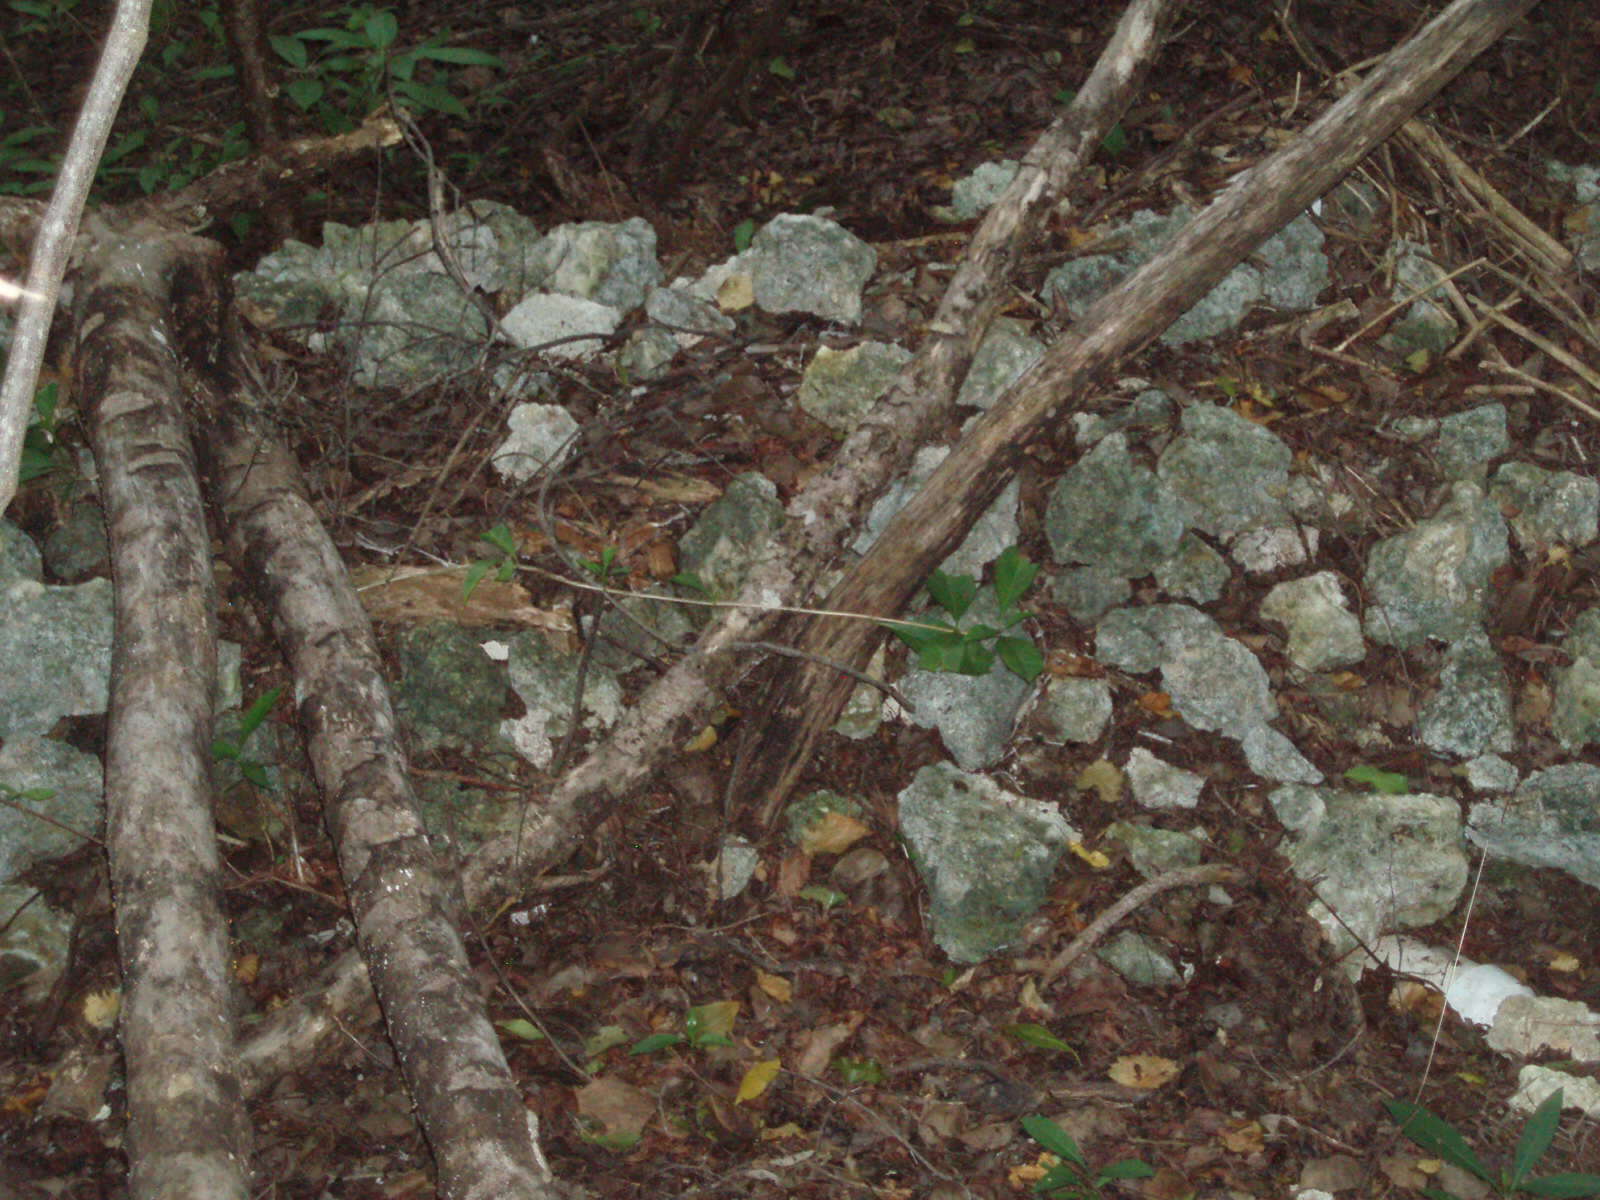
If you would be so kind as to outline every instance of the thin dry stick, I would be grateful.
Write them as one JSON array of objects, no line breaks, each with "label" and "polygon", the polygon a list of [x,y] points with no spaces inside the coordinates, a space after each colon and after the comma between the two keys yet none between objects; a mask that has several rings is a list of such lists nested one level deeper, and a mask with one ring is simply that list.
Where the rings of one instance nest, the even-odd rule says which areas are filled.
[{"label": "thin dry stick", "polygon": [[1169,871],[1133,889],[1103,912],[1048,964],[1042,976],[1042,984],[1047,986],[1060,976],[1074,961],[1094,946],[1118,922],[1158,894],[1175,888],[1233,881],[1241,877],[1241,871],[1227,864],[1212,863]]}]

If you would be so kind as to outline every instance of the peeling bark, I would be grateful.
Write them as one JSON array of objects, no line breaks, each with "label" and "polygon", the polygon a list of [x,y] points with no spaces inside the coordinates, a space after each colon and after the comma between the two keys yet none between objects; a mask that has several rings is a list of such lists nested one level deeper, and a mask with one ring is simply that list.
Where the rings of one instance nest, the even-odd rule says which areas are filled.
[{"label": "peeling bark", "polygon": [[196,262],[219,265],[193,238],[101,238],[81,272],[76,358],[111,540],[115,594],[115,629],[106,770],[107,838],[123,984],[121,1024],[128,1092],[128,1150],[132,1196],[243,1199],[248,1193],[249,1129],[235,1068],[229,941],[217,893],[219,859],[211,815],[211,777],[216,650],[210,543],[183,406],[175,329],[168,319],[174,291],[197,280]]},{"label": "peeling bark", "polygon": [[456,921],[460,911],[426,835],[412,792],[368,620],[299,481],[299,472],[284,447],[235,415],[223,414],[211,432],[207,453],[212,486],[230,525],[229,540],[257,588],[294,670],[298,708],[370,978],[436,1162],[441,1194],[453,1200],[550,1197],[557,1193],[536,1141],[535,1118],[523,1102],[473,978]]}]

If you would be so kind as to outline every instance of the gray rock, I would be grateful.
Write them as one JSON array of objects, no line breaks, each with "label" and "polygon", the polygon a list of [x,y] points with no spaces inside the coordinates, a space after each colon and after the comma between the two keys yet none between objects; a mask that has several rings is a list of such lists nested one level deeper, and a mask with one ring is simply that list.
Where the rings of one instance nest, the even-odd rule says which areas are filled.
[{"label": "gray rock", "polygon": [[60,717],[105,712],[108,696],[113,625],[111,580],[102,578],[71,586],[50,587],[26,578],[0,584],[0,608],[6,613],[4,638],[0,638],[0,740],[27,733],[46,734]]},{"label": "gray rock", "polygon": [[1143,747],[1135,747],[1130,753],[1126,766],[1126,774],[1135,800],[1144,807],[1160,809],[1194,809],[1206,782],[1203,777],[1165,762]]},{"label": "gray rock", "polygon": [[32,540],[10,521],[0,520],[0,587],[21,580],[42,582],[42,556]]},{"label": "gray rock", "polygon": [[397,652],[400,674],[394,689],[396,713],[408,730],[411,748],[419,752],[445,747],[458,748],[478,747],[494,741],[501,713],[509,697],[504,667],[490,659],[477,638],[461,627],[444,621],[407,629],[398,640]]},{"label": "gray rock", "polygon": [[975,355],[957,396],[956,405],[988,409],[1011,384],[1045,355],[1045,346],[1027,334],[1025,324],[1012,318],[999,318],[994,321]]},{"label": "gray rock", "polygon": [[1155,828],[1118,820],[1105,829],[1105,838],[1123,843],[1128,852],[1129,863],[1140,876],[1149,879],[1178,868],[1199,865],[1204,847],[1201,840],[1191,834],[1180,831]]},{"label": "gray rock", "polygon": [[769,313],[804,312],[847,324],[856,324],[861,316],[861,290],[876,266],[876,251],[833,221],[810,215],[780,214],[756,232],[743,262],[752,277],[755,302]]},{"label": "gray rock", "polygon": [[758,473],[745,473],[730,482],[723,495],[704,510],[692,528],[679,541],[679,570],[696,575],[714,599],[732,599],[761,549],[765,549],[781,525],[784,513],[774,484]]},{"label": "gray rock", "polygon": [[529,403],[516,405],[507,418],[509,434],[494,452],[490,464],[510,482],[519,483],[529,480],[573,447],[579,424],[562,405]]},{"label": "gray rock", "polygon": [[556,358],[581,359],[597,353],[619,326],[624,315],[622,310],[586,298],[551,292],[539,292],[524,298],[500,319],[500,331],[514,346]]},{"label": "gray rock", "polygon": [[1162,481],[1188,504],[1191,525],[1204,532],[1229,539],[1242,532],[1288,523],[1286,499],[1291,451],[1277,436],[1228,409],[1208,404],[1195,404],[1183,410],[1183,433],[1162,453],[1156,471]]},{"label": "gray rock", "polygon": [[617,355],[616,366],[619,375],[623,380],[631,382],[656,380],[666,373],[666,368],[679,351],[679,343],[673,335],[660,328],[648,327],[636,331],[630,335]]},{"label": "gray rock", "polygon": [[1106,679],[1066,677],[1051,682],[1039,705],[1038,714],[1046,739],[1078,743],[1090,743],[1098,740],[1109,723],[1113,710],[1110,686]]},{"label": "gray rock", "polygon": [[[1020,492],[1019,481],[1012,479],[975,523],[962,542],[939,566],[946,574],[980,576],[984,566],[993,561],[1007,548],[1017,544],[1020,532],[1017,516]],[[950,448],[943,446],[928,446],[917,451],[909,471],[901,478],[894,481],[869,511],[863,530],[853,544],[853,549],[865,555],[891,520],[922,487],[937,468],[949,456]]]},{"label": "gray rock", "polygon": [[650,320],[666,327],[681,347],[687,348],[699,342],[704,334],[731,334],[736,327],[735,322],[706,300],[693,294],[687,287],[653,288],[645,300],[645,311]]},{"label": "gray rock", "polygon": [[1473,484],[1461,482],[1452,486],[1450,497],[1436,515],[1405,532],[1380,541],[1370,552],[1364,579],[1370,602],[1364,626],[1368,638],[1383,644],[1409,648],[1429,638],[1452,642],[1482,624],[1489,577],[1509,556],[1505,524],[1496,506]]},{"label": "gray rock", "polygon": [[34,866],[82,848],[89,839],[100,838],[103,827],[103,776],[100,761],[60,741],[40,736],[8,735],[0,751],[0,793],[13,803],[0,806],[0,883],[9,883]]},{"label": "gray rock", "polygon": [[[912,669],[900,680],[899,690],[914,707],[907,717],[922,728],[937,728],[944,744],[958,764],[966,770],[975,770],[992,765],[1003,756],[1021,708],[1031,691],[1031,685],[1005,667],[997,658],[986,675],[976,676]],[[940,619],[938,614],[928,613],[930,619]]]},{"label": "gray rock", "polygon": [[1570,665],[1557,673],[1551,723],[1554,732],[1565,748],[1575,750],[1600,739],[1600,607],[1592,607],[1576,616],[1563,647],[1572,660]]},{"label": "gray rock", "polygon": [[1096,951],[1096,956],[1130,983],[1137,986],[1174,988],[1182,985],[1184,978],[1158,939],[1133,931],[1125,931],[1110,938],[1104,946]]},{"label": "gray rock", "polygon": [[1171,597],[1201,604],[1213,602],[1220,597],[1232,574],[1226,560],[1209,545],[1192,532],[1185,532],[1171,557],[1156,566],[1154,576],[1161,589]]},{"label": "gray rock", "polygon": [[1318,898],[1309,911],[1339,955],[1362,943],[1373,946],[1380,934],[1431,923],[1449,912],[1462,892],[1469,872],[1461,841],[1460,813],[1454,800],[1425,793],[1401,795],[1361,794],[1290,784],[1270,793],[1272,807],[1290,835],[1285,853],[1295,874],[1312,886]]},{"label": "gray rock", "polygon": [[1092,622],[1131,599],[1132,589],[1128,579],[1112,570],[1093,567],[1061,569],[1054,577],[1051,588],[1052,596],[1056,603],[1060,604],[1076,619],[1083,622]]},{"label": "gray rock", "polygon": [[1317,784],[1323,781],[1323,773],[1300,753],[1287,737],[1275,729],[1263,724],[1247,731],[1240,740],[1241,748],[1251,771],[1263,778],[1276,782]]},{"label": "gray rock", "polygon": [[1487,754],[1470,760],[1462,766],[1468,785],[1476,791],[1491,792],[1508,792],[1516,788],[1520,779],[1519,772],[1514,765],[1497,755]]},{"label": "gray rock", "polygon": [[1510,446],[1505,407],[1499,404],[1487,404],[1452,414],[1440,419],[1438,426],[1438,459],[1441,469],[1449,480],[1468,478],[1481,481],[1487,462],[1507,452]]},{"label": "gray rock", "polygon": [[1324,570],[1308,577],[1277,584],[1264,599],[1259,610],[1263,619],[1283,625],[1288,631],[1287,655],[1295,665],[1306,671],[1323,671],[1351,665],[1362,660],[1367,653],[1359,621],[1349,610],[1336,575]]},{"label": "gray rock", "polygon": [[1560,869],[1592,887],[1600,887],[1600,806],[1595,802],[1600,793],[1600,768],[1582,762],[1555,766],[1529,776],[1509,799],[1473,803],[1468,816],[1467,837],[1475,844],[1492,853],[1529,866]]},{"label": "gray rock", "polygon": [[843,351],[835,351],[823,345],[818,348],[801,381],[797,402],[803,410],[836,432],[847,433],[855,428],[876,400],[890,389],[905,363],[911,358],[911,352],[899,346],[877,342],[864,342]]},{"label": "gray rock", "polygon": [[646,297],[663,277],[656,255],[656,235],[652,225],[638,216],[617,224],[592,221],[556,226],[529,251],[530,283],[532,288],[591,301],[609,309],[626,312],[644,305]]},{"label": "gray rock", "polygon": [[1527,463],[1513,462],[1502,465],[1493,477],[1488,494],[1500,505],[1520,547],[1531,556],[1553,545],[1584,546],[1600,537],[1600,482],[1567,471],[1549,471]]},{"label": "gray rock", "polygon": [[1082,838],[1054,806],[1009,792],[984,777],[966,774],[945,763],[922,768],[899,796],[900,829],[911,857],[928,888],[934,941],[957,963],[974,963],[1019,942],[1027,921],[1044,901],[1053,872],[1068,845]]},{"label": "gray rock", "polygon": [[1456,338],[1459,327],[1448,308],[1444,291],[1440,284],[1446,272],[1435,262],[1426,247],[1402,238],[1396,240],[1390,251],[1394,274],[1393,300],[1410,303],[1406,313],[1392,324],[1380,340],[1381,345],[1404,358],[1419,352],[1434,356],[1446,351]]},{"label": "gray rock", "polygon": [[1102,662],[1138,674],[1149,673],[1163,666],[1171,655],[1190,645],[1225,638],[1213,618],[1187,605],[1169,604],[1124,608],[1110,613],[1100,622],[1096,632],[1097,657]]},{"label": "gray rock", "polygon": [[1164,429],[1170,424],[1176,407],[1166,393],[1158,389],[1148,388],[1140,391],[1125,403],[1119,405],[1104,413],[1073,413],[1076,445],[1087,448],[1112,433],[1139,428]]},{"label": "gray rock", "polygon": [[725,901],[740,896],[748,886],[760,862],[759,852],[754,845],[742,837],[731,835],[723,839],[718,864],[719,897]]},{"label": "gray rock", "polygon": [[1051,494],[1043,524],[1057,562],[1080,563],[1131,576],[1147,575],[1175,553],[1188,522],[1188,507],[1155,474],[1131,460],[1124,434],[1113,433],[1099,442],[1061,477]]},{"label": "gray rock", "polygon": [[1318,530],[1289,524],[1252,529],[1239,534],[1229,547],[1229,556],[1249,574],[1269,574],[1306,563],[1315,551],[1320,540]]},{"label": "gray rock", "polygon": [[[532,631],[519,634],[511,640],[507,668],[510,683],[526,708],[524,716],[499,722],[499,731],[523,757],[537,767],[547,767],[570,727],[581,667],[580,655],[557,650],[544,635]],[[583,680],[579,718],[582,729],[599,734],[612,725],[623,715],[623,690],[613,674],[591,661]]]},{"label": "gray rock", "polygon": [[1418,731],[1422,742],[1438,753],[1471,758],[1492,751],[1508,752],[1515,744],[1510,688],[1499,654],[1481,629],[1469,630],[1448,648],[1438,687],[1419,712]]},{"label": "gray rock", "polygon": [[993,205],[1010,185],[1021,166],[1016,160],[1003,159],[980,164],[967,175],[956,181],[952,188],[950,219],[957,221],[972,220]]},{"label": "gray rock", "polygon": [[74,505],[63,522],[50,533],[44,545],[44,560],[55,579],[72,583],[109,570],[109,546],[102,512],[97,503],[85,501]]}]

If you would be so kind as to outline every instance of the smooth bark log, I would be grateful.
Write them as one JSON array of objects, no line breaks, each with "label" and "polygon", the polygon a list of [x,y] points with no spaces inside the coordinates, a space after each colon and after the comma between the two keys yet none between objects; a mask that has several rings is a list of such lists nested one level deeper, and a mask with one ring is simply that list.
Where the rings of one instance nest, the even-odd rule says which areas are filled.
[{"label": "smooth bark log", "polygon": [[99,240],[80,271],[77,363],[112,545],[115,625],[106,772],[107,841],[123,980],[121,1031],[126,1067],[131,1195],[152,1200],[181,1196],[241,1200],[248,1194],[249,1131],[235,1066],[229,939],[217,892],[219,857],[211,815],[216,647],[210,543],[186,421],[177,355],[182,336],[171,316],[174,290],[199,286],[221,259],[192,239],[148,233]]},{"label": "smooth bark log", "polygon": [[[1140,349],[1186,311],[1258,245],[1320,197],[1531,7],[1538,0],[1457,0],[1300,135],[1235,180],[1157,256],[1097,302],[974,426],[821,607],[832,610],[896,616],[937,564],[947,556],[1014,474],[1024,449],[1064,407],[1117,360]],[[833,725],[853,686],[852,678],[808,661],[785,679],[780,691],[760,710],[774,714],[764,728],[763,745],[769,750],[756,788],[768,815],[791,789],[822,734]],[[821,619],[809,626],[800,648],[813,655],[859,668],[867,662],[881,634],[874,624]]]},{"label": "smooth bark log", "polygon": [[429,842],[410,785],[370,624],[301,484],[298,470],[285,448],[230,409],[214,422],[206,450],[212,488],[230,525],[229,541],[272,616],[273,628],[293,667],[299,712],[371,981],[437,1165],[440,1194],[451,1200],[542,1200],[557,1194],[537,1144],[535,1116],[525,1105],[488,1018],[457,925],[459,907]]}]

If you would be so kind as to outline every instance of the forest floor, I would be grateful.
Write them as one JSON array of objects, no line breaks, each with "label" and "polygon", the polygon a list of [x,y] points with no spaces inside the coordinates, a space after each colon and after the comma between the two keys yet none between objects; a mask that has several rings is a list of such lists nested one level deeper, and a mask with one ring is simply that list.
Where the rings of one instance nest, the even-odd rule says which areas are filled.
[{"label": "forest floor", "polygon": [[[1106,1193],[1160,1198],[1289,1196],[1300,1182],[1355,1196],[1419,1195],[1418,1154],[1388,1120],[1383,1100],[1419,1098],[1496,1162],[1508,1159],[1522,1121],[1505,1109],[1518,1069],[1426,997],[1397,1003],[1396,980],[1371,973],[1352,985],[1326,962],[1301,885],[1275,855],[1284,831],[1243,787],[1238,752],[1194,742],[1184,765],[1213,781],[1197,819],[1251,872],[1225,909],[1196,894],[1163,896],[1132,918],[1194,969],[1182,988],[1134,988],[1107,970],[1040,996],[1025,963],[1008,957],[957,970],[932,946],[919,883],[895,836],[895,793],[943,752],[934,733],[898,725],[863,743],[831,741],[805,782],[860,799],[889,869],[870,892],[840,906],[776,897],[782,872],[827,874],[774,836],[763,847],[767,883],[719,903],[706,868],[731,820],[722,803],[733,737],[620,807],[570,870],[598,869],[598,880],[541,895],[479,930],[470,949],[556,1173],[599,1196],[1004,1197],[1028,1194],[1042,1161],[1020,1118],[1040,1112],[1071,1132],[1095,1164],[1139,1158],[1157,1173]],[[505,67],[440,71],[468,116],[424,115],[421,126],[461,196],[505,201],[540,224],[647,217],[671,279],[727,257],[739,222],[823,209],[881,254],[866,331],[911,344],[969,230],[930,215],[971,167],[1025,151],[1102,48],[1120,5],[801,0],[740,87],[676,152],[675,131],[758,24],[751,4],[714,5],[679,92],[665,97],[661,127],[649,126],[689,4],[476,5],[414,0],[400,18],[399,47],[425,36],[497,54]],[[1270,7],[1197,0],[1110,146],[1072,188],[1073,216],[1054,220],[1018,289],[1014,315],[1051,318],[1029,295],[1044,271],[1129,212],[1207,198],[1327,103],[1326,80],[1298,54]],[[459,563],[482,556],[477,535],[527,504],[490,475],[450,475],[455,462],[483,463],[500,430],[471,429],[459,459],[446,461],[480,402],[462,383],[411,395],[361,395],[328,363],[281,345],[299,380],[283,416],[333,536],[361,561],[356,531],[380,520],[422,550]],[[1600,163],[1600,11],[1580,0],[1547,0],[1428,109],[1454,146],[1541,226],[1560,234],[1563,203],[1542,162]],[[117,982],[113,930],[92,854],[52,881],[56,894],[79,888],[81,923],[70,970],[46,1002],[0,1004],[0,1193],[105,1198],[124,1194],[119,1112],[95,1120],[40,1111],[48,1074],[72,1051],[115,1044],[83,1002]],[[378,1025],[351,1026],[347,1053],[288,1075],[254,1105],[259,1196],[361,1200],[431,1194],[429,1155]],[[765,471],[787,499],[833,446],[825,431],[763,414],[819,331],[815,322],[756,316],[740,337],[790,349],[713,373],[689,364],[613,411],[634,435],[595,447],[586,477],[648,469],[650,452],[680,449],[717,488],[743,470]],[[257,1013],[283,1002],[349,941],[340,889],[313,793],[281,797],[299,836],[300,873],[279,842],[228,846],[226,900],[239,939],[239,985]],[[1600,896],[1563,875],[1489,870],[1471,904],[1420,936],[1522,974],[1537,990],[1600,1006]],[[135,84],[124,133],[146,134],[115,166],[107,200],[206,169],[235,100],[200,6],[170,13]],[[1255,361],[1223,340],[1147,352],[1123,368],[1219,400],[1218,378],[1242,381],[1240,407],[1318,446],[1364,444],[1381,418],[1453,413],[1481,374],[1467,361],[1442,362],[1381,397],[1353,381],[1342,404],[1287,413],[1263,399],[1307,362]],[[1363,168],[1388,195],[1390,227],[1337,252],[1334,289],[1367,309],[1389,298],[1377,261],[1390,234],[1408,231],[1471,259],[1473,230],[1406,152],[1385,146]],[[60,4],[58,19],[6,46],[0,84],[5,120],[66,127],[87,68],[96,14]],[[273,202],[297,237],[316,243],[322,223],[425,215],[424,175],[403,150]],[[1398,44],[1435,6],[1315,0],[1291,7],[1301,33],[1330,64],[1360,64]],[[575,479],[551,503],[586,558],[662,518],[633,494]],[[1124,866],[1059,873],[1027,958],[1047,956],[1138,881]],[[287,679],[243,589],[225,582],[227,635],[246,645],[247,698]],[[1040,447],[1023,485],[1023,546],[1043,562],[1042,490],[1075,456],[1067,435]],[[1570,1115],[1545,1166],[1600,1172],[1600,1138]],[[284,4],[269,13],[271,35],[344,26],[353,11]],[[1102,747],[1064,752],[1057,787],[1110,746],[1126,748],[1146,713],[1122,705]],[[1090,634],[1044,604],[1038,634],[1052,653],[1089,654]],[[1263,583],[1239,579],[1213,612],[1232,629],[1251,625]],[[728,1045],[696,1037],[630,1055],[641,1037],[732,1017]],[[222,233],[240,270],[274,245],[265,220]],[[58,516],[45,488],[23,494],[12,517],[39,534]],[[1518,428],[1573,423],[1573,413],[1539,395],[1523,401]],[[1157,1087],[1127,1087],[1119,1067],[1142,1055],[1175,1071]],[[594,374],[573,385],[576,404],[621,403],[625,388]],[[443,753],[416,762],[418,770],[481,780],[485,765]],[[1597,599],[1591,579],[1546,600],[1547,622]],[[670,574],[636,537],[631,584]],[[741,1101],[752,1068],[775,1058],[792,1068]],[[356,103],[360,73],[328,70],[329,94]],[[1074,812],[1089,844],[1116,813]],[[1342,547],[1330,564],[1357,579],[1363,547]],[[1428,776],[1422,751],[1382,765]],[[97,721],[80,720],[69,733],[93,745]],[[1400,671],[1391,658],[1363,668],[1375,678]],[[538,791],[532,769],[504,784]]]}]

